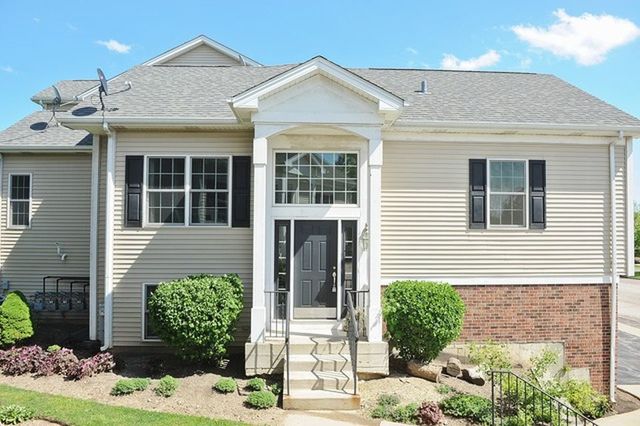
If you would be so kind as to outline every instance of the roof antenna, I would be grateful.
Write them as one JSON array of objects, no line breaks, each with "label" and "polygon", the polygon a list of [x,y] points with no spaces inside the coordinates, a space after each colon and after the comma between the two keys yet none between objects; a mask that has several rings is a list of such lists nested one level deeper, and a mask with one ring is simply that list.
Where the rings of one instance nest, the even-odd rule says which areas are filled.
[{"label": "roof antenna", "polygon": [[100,82],[99,91],[99,95],[101,106],[101,110],[103,111],[105,110],[105,106],[103,100],[103,93],[106,97],[108,94],[108,90],[107,81],[103,72],[100,68],[97,68],[97,72],[99,81]]}]

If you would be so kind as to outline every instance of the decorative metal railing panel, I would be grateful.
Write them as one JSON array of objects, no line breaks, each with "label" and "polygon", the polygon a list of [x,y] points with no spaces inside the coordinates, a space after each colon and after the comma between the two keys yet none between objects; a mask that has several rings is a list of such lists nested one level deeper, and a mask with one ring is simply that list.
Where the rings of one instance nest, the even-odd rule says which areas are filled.
[{"label": "decorative metal railing panel", "polygon": [[290,387],[289,380],[290,374],[289,370],[290,358],[290,325],[289,290],[271,290],[265,292],[265,296],[267,305],[268,325],[266,331],[266,338],[284,338],[286,377],[285,389],[286,395],[290,395]]},{"label": "decorative metal railing panel", "polygon": [[597,426],[594,422],[587,418],[565,403],[547,393],[539,387],[510,371],[497,370],[491,372],[492,425],[520,425],[543,426]]}]

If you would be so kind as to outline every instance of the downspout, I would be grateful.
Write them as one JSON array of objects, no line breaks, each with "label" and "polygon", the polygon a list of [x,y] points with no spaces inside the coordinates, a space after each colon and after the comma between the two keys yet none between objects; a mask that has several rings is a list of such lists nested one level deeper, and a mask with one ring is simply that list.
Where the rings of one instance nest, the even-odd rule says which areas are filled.
[{"label": "downspout", "polygon": [[616,196],[616,158],[615,154],[616,142],[625,140],[623,131],[619,131],[617,140],[612,141],[609,145],[610,190],[611,239],[611,298],[610,333],[610,398],[611,402],[616,402],[616,354],[617,332],[618,279],[617,260],[617,219]]},{"label": "downspout", "polygon": [[100,137],[94,133],[92,143],[91,189],[90,210],[90,281],[89,292],[90,292],[89,315],[89,340],[97,340],[97,314],[98,299],[97,286],[98,241],[99,191],[99,151],[100,153],[99,141]]},{"label": "downspout", "polygon": [[112,346],[112,336],[113,270],[113,244],[114,236],[113,232],[114,224],[114,216],[113,212],[114,206],[115,172],[116,134],[105,121],[103,121],[103,128],[108,137],[107,140],[107,168],[106,191],[105,216],[105,260],[104,283],[104,340],[101,350],[106,350]]}]

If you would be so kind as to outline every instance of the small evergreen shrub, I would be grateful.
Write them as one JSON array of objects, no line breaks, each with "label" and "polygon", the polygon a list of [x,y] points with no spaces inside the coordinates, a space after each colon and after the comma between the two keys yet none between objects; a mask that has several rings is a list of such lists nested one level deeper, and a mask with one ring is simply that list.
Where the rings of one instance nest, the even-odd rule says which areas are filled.
[{"label": "small evergreen shrub", "polygon": [[261,378],[256,377],[251,379],[247,382],[246,389],[253,391],[260,391],[265,390],[266,386],[266,384],[265,380]]},{"label": "small evergreen shrub", "polygon": [[142,391],[146,390],[150,383],[150,379],[146,378],[132,378],[130,379],[122,379],[118,380],[112,389],[110,393],[111,395],[116,396],[128,395],[133,393],[137,391]]},{"label": "small evergreen shrub", "polygon": [[587,381],[573,380],[568,380],[563,382],[559,382],[551,386],[549,393],[553,396],[566,400],[576,410],[586,417],[592,419],[596,419],[605,415],[611,408],[611,406],[607,397],[599,393]]},{"label": "small evergreen shrub", "polygon": [[400,399],[396,394],[381,394],[378,398],[378,404],[371,412],[371,417],[402,423],[408,423],[415,424],[418,418],[417,415],[418,405],[414,403],[403,406],[399,405]]},{"label": "small evergreen shrub", "polygon": [[247,405],[253,408],[260,409],[267,409],[275,406],[277,402],[276,396],[270,391],[263,390],[261,391],[254,391],[249,394],[246,400]]},{"label": "small evergreen shrub", "polygon": [[445,414],[470,420],[481,424],[486,425],[491,423],[492,405],[490,400],[479,396],[466,394],[457,394],[441,401],[440,406],[442,410]]},{"label": "small evergreen shrub", "polygon": [[17,424],[31,420],[34,416],[35,412],[28,408],[18,405],[9,405],[0,407],[0,424],[7,425],[13,425]]},{"label": "small evergreen shrub", "polygon": [[166,398],[171,397],[176,391],[178,387],[178,381],[173,377],[169,375],[165,375],[167,376],[162,377],[157,385],[154,390],[155,394]]},{"label": "small evergreen shrub", "polygon": [[435,389],[439,394],[444,395],[450,394],[456,392],[455,389],[450,386],[446,384],[438,384]]},{"label": "small evergreen shrub", "polygon": [[220,393],[231,393],[237,391],[237,385],[234,379],[230,378],[222,378],[217,381],[213,387],[213,389]]},{"label": "small evergreen shrub", "polygon": [[394,394],[380,394],[377,400],[378,404],[378,405],[387,406],[395,406],[399,404],[400,403],[400,399],[398,395]]},{"label": "small evergreen shrub", "polygon": [[0,346],[8,346],[33,336],[34,332],[34,328],[32,320],[30,307],[24,295],[18,291],[10,291],[0,307]]},{"label": "small evergreen shrub", "polygon": [[473,364],[477,365],[482,372],[486,374],[493,370],[511,370],[512,366],[509,354],[506,345],[496,343],[490,340],[482,344],[471,343],[469,350],[469,359]]},{"label": "small evergreen shrub", "polygon": [[404,359],[428,362],[434,359],[448,344],[459,336],[461,331],[465,309],[462,299],[453,287],[448,284],[422,281],[396,281],[385,290],[383,298],[383,315],[392,344],[397,348]]},{"label": "small evergreen shrub", "polygon": [[168,282],[160,285],[149,299],[149,314],[152,327],[163,341],[177,349],[179,355],[184,359],[198,361],[219,361],[226,353],[228,345],[233,341],[233,332],[243,305],[243,284],[235,273],[221,276],[203,275],[193,276]]},{"label": "small evergreen shrub", "polygon": [[418,408],[417,412],[418,424],[432,426],[437,425],[443,420],[444,416],[443,412],[435,402],[423,402]]}]

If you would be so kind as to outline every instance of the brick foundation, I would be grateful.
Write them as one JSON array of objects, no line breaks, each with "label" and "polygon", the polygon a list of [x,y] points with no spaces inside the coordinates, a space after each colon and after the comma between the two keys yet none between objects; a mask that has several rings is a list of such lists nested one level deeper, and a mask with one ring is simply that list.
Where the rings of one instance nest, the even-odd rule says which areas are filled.
[{"label": "brick foundation", "polygon": [[609,380],[610,320],[609,285],[584,285],[503,285],[455,286],[465,303],[467,310],[460,342],[477,342],[489,340],[515,343],[564,342],[566,362],[572,367],[589,367],[592,384],[602,392],[608,392]]}]

